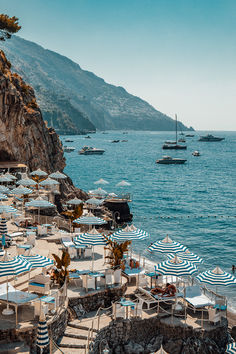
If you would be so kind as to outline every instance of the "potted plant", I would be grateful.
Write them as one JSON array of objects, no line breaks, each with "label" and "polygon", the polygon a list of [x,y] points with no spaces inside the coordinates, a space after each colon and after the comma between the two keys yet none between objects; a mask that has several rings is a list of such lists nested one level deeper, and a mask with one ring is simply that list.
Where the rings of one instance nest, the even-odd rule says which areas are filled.
[{"label": "potted plant", "polygon": [[60,288],[64,285],[65,281],[67,281],[69,278],[69,274],[68,267],[70,264],[70,257],[69,253],[65,250],[63,250],[61,258],[58,255],[54,254],[53,255],[55,262],[56,269],[54,270],[53,277],[55,281],[56,281]]}]

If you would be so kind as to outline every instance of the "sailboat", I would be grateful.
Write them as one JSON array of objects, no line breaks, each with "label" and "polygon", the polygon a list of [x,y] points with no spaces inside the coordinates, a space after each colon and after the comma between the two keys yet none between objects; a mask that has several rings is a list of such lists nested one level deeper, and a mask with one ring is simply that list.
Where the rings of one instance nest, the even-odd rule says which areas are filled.
[{"label": "sailboat", "polygon": [[169,149],[178,150],[187,149],[187,147],[188,146],[184,145],[177,144],[177,116],[175,113],[175,119],[176,125],[175,123],[176,137],[175,142],[165,142],[165,144],[161,147],[164,149]]}]

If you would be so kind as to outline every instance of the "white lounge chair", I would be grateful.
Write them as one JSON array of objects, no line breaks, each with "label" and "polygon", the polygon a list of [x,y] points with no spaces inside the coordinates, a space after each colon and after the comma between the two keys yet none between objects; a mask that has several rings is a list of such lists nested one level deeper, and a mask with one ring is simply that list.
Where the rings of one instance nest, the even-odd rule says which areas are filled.
[{"label": "white lounge chair", "polygon": [[31,291],[42,294],[48,294],[50,291],[50,285],[51,281],[49,276],[43,274],[39,274],[34,277],[35,278],[30,279],[28,289],[29,287],[29,291]]},{"label": "white lounge chair", "polygon": [[189,286],[185,288],[185,300],[195,308],[201,308],[206,306],[210,306],[214,305],[214,304],[211,299],[209,299],[206,295],[202,293],[201,288],[197,285],[193,285],[195,286]]},{"label": "white lounge chair", "polygon": [[126,310],[124,306],[121,306],[121,304],[115,303],[115,305],[114,303],[112,307],[113,309],[113,315],[115,319],[120,318],[125,318],[126,316]]},{"label": "white lounge chair", "polygon": [[141,317],[142,319],[142,312],[143,304],[143,300],[141,299],[139,299],[139,301],[133,309],[131,306],[131,311],[130,309],[131,316],[136,317]]}]

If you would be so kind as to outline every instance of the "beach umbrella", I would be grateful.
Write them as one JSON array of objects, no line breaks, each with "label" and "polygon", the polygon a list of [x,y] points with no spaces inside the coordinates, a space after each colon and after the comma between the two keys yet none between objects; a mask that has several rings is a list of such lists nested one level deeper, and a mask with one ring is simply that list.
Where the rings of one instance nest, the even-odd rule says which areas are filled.
[{"label": "beach umbrella", "polygon": [[1,175],[0,178],[0,183],[7,183],[12,182],[12,179],[4,175]]},{"label": "beach umbrella", "polygon": [[78,205],[82,203],[83,203],[83,201],[77,198],[73,198],[75,199],[71,199],[65,203],[72,205]]},{"label": "beach umbrella", "polygon": [[86,203],[89,204],[93,205],[97,205],[97,206],[102,204],[104,201],[103,199],[89,198],[91,199],[86,200]]},{"label": "beach umbrella", "polygon": [[124,180],[123,180],[115,185],[118,187],[123,187],[130,186],[132,185],[128,182]]},{"label": "beach umbrella", "polygon": [[33,207],[38,208],[38,222],[39,224],[39,219],[40,209],[55,208],[56,206],[48,201],[43,199],[40,197],[36,198],[36,199],[26,203],[25,204],[26,207]]},{"label": "beach umbrella", "polygon": [[7,222],[5,218],[1,218],[0,223],[0,234],[2,237],[1,241],[3,249],[4,248],[6,244],[6,240],[7,230],[8,232],[7,227]]},{"label": "beach umbrella", "polygon": [[27,178],[22,179],[16,182],[17,185],[28,186],[33,186],[37,185],[37,181],[36,183],[34,180],[27,177]]},{"label": "beach umbrella", "polygon": [[233,354],[235,354],[236,352],[236,342],[235,342],[228,344],[226,348],[226,353]]},{"label": "beach umbrella", "polygon": [[98,188],[94,190],[89,191],[89,194],[98,196],[103,197],[104,197],[108,194],[107,191],[106,191],[99,187],[100,188]]},{"label": "beach umbrella", "polygon": [[109,184],[109,182],[105,180],[102,178],[94,182],[94,184],[99,185],[105,185]]},{"label": "beach umbrella", "polygon": [[4,201],[8,200],[8,197],[5,195],[1,193],[0,194],[0,201]]},{"label": "beach umbrella", "polygon": [[110,236],[111,239],[117,241],[122,241],[131,240],[129,241],[138,240],[143,240],[149,237],[149,234],[145,231],[137,228],[133,225],[129,226],[127,226],[123,229],[121,229],[117,231]]},{"label": "beach umbrella", "polygon": [[78,224],[93,225],[99,225],[106,224],[106,221],[101,218],[97,217],[90,213],[91,214],[85,215],[87,216],[82,216],[74,220],[73,222]]},{"label": "beach umbrella", "polygon": [[92,246],[92,270],[93,272],[94,264],[94,246],[99,245],[106,245],[107,243],[107,242],[103,235],[98,232],[94,227],[92,230],[86,233],[82,234],[78,236],[73,239],[75,244],[78,245],[85,244],[83,245],[88,245]]},{"label": "beach umbrella", "polygon": [[68,177],[66,175],[58,171],[55,172],[49,175],[50,178],[59,179],[65,179]]},{"label": "beach umbrella", "polygon": [[160,348],[156,353],[157,354],[169,354],[163,349],[162,344]]},{"label": "beach umbrella", "polygon": [[38,255],[34,255],[24,256],[22,255],[19,257],[25,260],[31,264],[32,268],[38,268],[43,267],[41,268],[48,266],[53,265],[53,260],[50,259],[44,256]]},{"label": "beach umbrella", "polygon": [[30,189],[26,187],[19,185],[19,186],[15,188],[12,191],[11,189],[11,194],[18,195],[25,195],[33,193],[32,189]]},{"label": "beach umbrella", "polygon": [[4,174],[6,175],[5,176],[9,178],[13,181],[13,180],[17,180],[17,177],[13,175],[8,172]]},{"label": "beach umbrella", "polygon": [[47,323],[45,319],[45,318],[44,314],[41,314],[40,317],[38,325],[37,334],[36,344],[40,349],[41,353],[43,351],[41,350],[49,345],[49,339]]},{"label": "beach umbrella", "polygon": [[176,253],[182,251],[180,252],[187,250],[187,248],[183,245],[179,243],[174,241],[167,235],[163,240],[157,241],[149,246],[148,249],[151,252],[170,253]]},{"label": "beach umbrella", "polygon": [[155,268],[155,271],[163,275],[170,275],[178,277],[183,276],[189,276],[197,272],[197,268],[196,267],[193,263],[183,260],[182,260],[175,255],[174,258],[171,259],[158,264]]},{"label": "beach umbrella", "polygon": [[[183,252],[176,252],[177,256],[183,260],[189,261],[190,262],[196,264],[202,263],[203,261],[200,257],[193,253],[188,250],[187,250]],[[167,257],[169,259],[171,259],[176,255],[172,253],[173,254],[168,254]]]},{"label": "beach umbrella", "polygon": [[109,197],[113,198],[114,197],[118,197],[118,195],[112,192],[113,193],[109,193],[108,196]]},{"label": "beach umbrella", "polygon": [[43,172],[40,168],[30,173],[30,175],[35,176],[42,177],[46,177],[48,175],[44,170]]},{"label": "beach umbrella", "polygon": [[10,189],[5,186],[0,185],[0,193],[7,194],[10,192]]},{"label": "beach umbrella", "polygon": [[195,278],[201,282],[206,283],[211,285],[220,286],[225,286],[236,285],[236,278],[232,275],[222,270],[218,267],[211,271],[206,271],[202,273],[201,273]]},{"label": "beach umbrella", "polygon": [[0,214],[7,213],[14,213],[18,212],[18,210],[8,205],[0,205]]},{"label": "beach umbrella", "polygon": [[8,277],[10,276],[14,276],[27,272],[31,269],[31,264],[24,260],[18,257],[15,257],[11,260],[6,259],[5,261],[1,261],[0,264],[0,277],[6,276],[7,278],[7,308],[3,310],[2,314],[6,315],[10,315],[13,314],[13,310],[9,308],[8,297]]},{"label": "beach umbrella", "polygon": [[59,185],[60,183],[54,179],[50,178],[48,178],[39,183],[40,186],[46,186]]}]

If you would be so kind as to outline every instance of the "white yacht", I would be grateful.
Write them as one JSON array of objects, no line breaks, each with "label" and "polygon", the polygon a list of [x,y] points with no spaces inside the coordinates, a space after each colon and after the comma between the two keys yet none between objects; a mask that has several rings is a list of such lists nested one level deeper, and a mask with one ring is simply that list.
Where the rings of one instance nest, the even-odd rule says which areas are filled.
[{"label": "white yacht", "polygon": [[79,152],[79,154],[86,155],[101,155],[106,151],[102,149],[93,148],[95,147],[84,146]]}]

